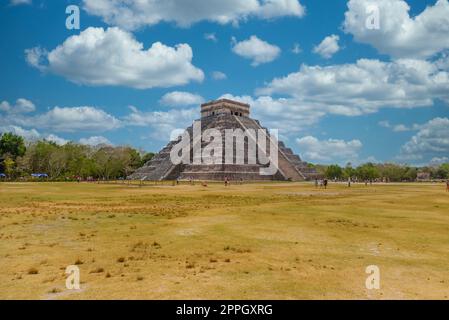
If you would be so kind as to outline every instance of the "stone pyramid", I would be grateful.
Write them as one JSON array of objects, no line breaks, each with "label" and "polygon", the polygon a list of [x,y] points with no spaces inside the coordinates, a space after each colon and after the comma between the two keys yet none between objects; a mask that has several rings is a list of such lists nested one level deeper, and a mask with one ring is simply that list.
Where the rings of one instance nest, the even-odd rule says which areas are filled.
[{"label": "stone pyramid", "polygon": [[[190,163],[173,164],[170,155],[173,147],[180,142],[181,138],[170,142],[151,160],[129,177],[129,179],[158,181],[163,180],[218,180],[222,181],[226,178],[233,180],[258,181],[256,180],[300,181],[315,178],[317,172],[312,168],[290,149],[285,146],[283,142],[278,141],[278,151],[277,172],[271,175],[260,175],[260,168],[269,166],[261,164],[258,156],[256,164],[249,164],[246,155],[244,163],[235,161],[236,153],[234,145],[234,163],[230,164],[223,161],[219,164],[206,164],[202,161],[198,164],[194,164],[193,157],[193,125],[185,130],[191,138]],[[226,99],[221,99],[201,105],[201,131],[203,132],[208,129],[217,129],[222,135],[224,145],[225,129],[240,129],[244,131],[249,129],[258,130],[265,130],[258,121],[250,117],[250,105]],[[202,149],[208,146],[208,142],[200,141]],[[247,148],[249,137],[245,141],[245,147]]]}]

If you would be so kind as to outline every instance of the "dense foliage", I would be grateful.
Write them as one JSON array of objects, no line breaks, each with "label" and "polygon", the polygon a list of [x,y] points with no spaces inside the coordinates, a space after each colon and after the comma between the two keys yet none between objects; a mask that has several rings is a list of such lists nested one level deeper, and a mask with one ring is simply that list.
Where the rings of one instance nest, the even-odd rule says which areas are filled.
[{"label": "dense foliage", "polygon": [[419,168],[410,166],[391,163],[380,164],[366,163],[354,168],[349,164],[343,168],[338,165],[320,166],[321,165],[316,166],[317,171],[323,176],[329,179],[346,180],[350,178],[354,180],[365,181],[372,181],[376,180],[396,182],[407,181],[415,181],[418,177],[418,173],[429,173],[429,179],[438,180],[449,179],[449,163],[443,164],[437,166],[421,167]]},{"label": "dense foliage", "polygon": [[126,177],[152,158],[155,154],[149,153],[145,154],[133,148],[126,146],[113,147],[105,145],[95,146],[95,147],[73,143],[68,143],[64,145],[58,145],[53,142],[44,140],[28,143],[26,147],[22,138],[9,133],[6,133],[1,136],[0,143],[0,172],[4,172],[10,178],[26,177],[34,173],[46,173],[51,179],[58,180],[76,179],[79,178],[86,179],[90,177],[96,179],[114,179]]}]

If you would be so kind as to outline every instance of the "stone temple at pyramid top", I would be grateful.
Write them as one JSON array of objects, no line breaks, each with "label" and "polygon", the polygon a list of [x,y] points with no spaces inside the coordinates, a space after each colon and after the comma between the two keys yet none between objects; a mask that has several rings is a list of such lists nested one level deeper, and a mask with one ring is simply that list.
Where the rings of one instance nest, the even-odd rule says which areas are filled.
[{"label": "stone temple at pyramid top", "polygon": [[212,101],[201,105],[201,117],[203,118],[217,115],[222,114],[228,114],[237,116],[242,117],[249,117],[250,113],[250,105],[248,104],[227,99],[220,99],[218,100]]}]

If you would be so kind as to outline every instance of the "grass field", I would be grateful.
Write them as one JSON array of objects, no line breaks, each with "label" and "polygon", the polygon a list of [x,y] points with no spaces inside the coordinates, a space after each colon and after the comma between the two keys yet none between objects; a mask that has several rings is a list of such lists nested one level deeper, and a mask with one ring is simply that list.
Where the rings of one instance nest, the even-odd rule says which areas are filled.
[{"label": "grass field", "polygon": [[[149,186],[143,187],[79,183],[0,183],[0,299],[349,299],[449,299],[449,195],[441,184],[422,184],[356,185],[351,188],[331,184],[328,190],[317,190],[313,185],[302,183],[273,183],[223,186],[215,184],[208,187],[184,185],[180,186]],[[81,271],[81,290],[67,290],[65,268],[76,263]],[[381,290],[367,290],[365,267],[377,264],[381,273]]]}]

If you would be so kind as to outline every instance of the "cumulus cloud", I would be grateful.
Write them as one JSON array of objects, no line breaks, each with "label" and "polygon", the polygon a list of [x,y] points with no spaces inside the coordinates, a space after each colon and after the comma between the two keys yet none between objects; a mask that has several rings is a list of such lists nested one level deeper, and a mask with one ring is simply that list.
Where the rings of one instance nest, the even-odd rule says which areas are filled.
[{"label": "cumulus cloud", "polygon": [[230,94],[225,94],[220,97],[243,102],[251,105],[251,112],[253,117],[260,120],[266,126],[271,129],[278,129],[282,135],[293,134],[297,133],[314,124],[322,117],[326,116],[326,110],[317,105],[300,103],[301,102],[291,98],[274,98],[270,96],[261,96],[257,97],[247,96],[237,96]]},{"label": "cumulus cloud", "polygon": [[215,71],[213,72],[212,73],[212,78],[215,80],[223,80],[227,79],[227,75],[224,73],[220,71]]},{"label": "cumulus cloud", "polygon": [[19,126],[11,125],[0,125],[0,133],[3,133],[10,132],[17,135],[22,136],[24,139],[29,140],[36,140],[40,138],[41,136],[39,132],[35,129],[32,129],[28,130],[23,128]]},{"label": "cumulus cloud", "polygon": [[354,116],[376,112],[381,108],[411,108],[427,106],[432,106],[435,99],[449,100],[449,73],[447,69],[441,69],[436,63],[420,60],[402,59],[391,62],[384,62],[377,60],[361,59],[353,64],[348,64],[325,66],[312,66],[302,65],[299,71],[280,78],[276,78],[264,87],[255,91],[259,95],[271,95],[275,94],[287,96],[287,100],[300,106],[308,105],[316,107],[316,112],[320,111],[331,114]]},{"label": "cumulus cloud", "polygon": [[335,35],[331,35],[324,38],[320,44],[313,49],[313,51],[321,56],[326,59],[330,59],[333,55],[339,51],[340,49],[338,42],[339,40],[339,36]]},{"label": "cumulus cloud", "polygon": [[[445,49],[449,49],[449,2],[446,0],[439,0],[432,6],[428,6],[425,10],[415,17],[411,17],[409,13],[410,8],[406,1],[402,0],[350,0],[347,5],[348,9],[345,15],[345,20],[343,24],[344,31],[353,35],[355,40],[362,43],[368,44],[376,48],[379,52],[390,55],[396,58],[424,58],[429,57]],[[378,8],[379,16],[379,29],[366,28],[366,22],[374,12],[370,8]]]},{"label": "cumulus cloud", "polygon": [[88,138],[81,138],[79,141],[81,144],[93,146],[104,145],[113,145],[108,139],[102,136],[92,136]]},{"label": "cumulus cloud", "polygon": [[261,64],[268,63],[273,61],[281,54],[281,49],[278,47],[262,40],[257,37],[258,36],[253,35],[247,40],[237,42],[233,38],[234,44],[232,50],[234,53],[248,59],[253,60],[251,65],[255,67]]},{"label": "cumulus cloud", "polygon": [[45,140],[49,141],[61,146],[66,144],[70,141],[53,134],[49,134],[49,135],[45,137]]},{"label": "cumulus cloud", "polygon": [[0,111],[13,114],[25,113],[29,113],[35,111],[35,106],[32,102],[28,100],[23,98],[19,98],[14,105],[11,105],[8,101],[4,101],[0,103]]},{"label": "cumulus cloud", "polygon": [[385,120],[384,121],[380,121],[379,124],[381,126],[390,129],[395,132],[402,132],[419,130],[422,127],[418,124],[414,124],[410,126],[403,124],[390,124],[390,122]]},{"label": "cumulus cloud", "polygon": [[305,12],[305,8],[296,0],[187,0],[142,0],[138,1],[120,0],[84,0],[84,9],[90,14],[101,17],[103,21],[111,25],[116,25],[129,30],[134,30],[146,26],[151,26],[163,22],[173,22],[182,27],[187,27],[195,23],[202,21],[209,21],[221,24],[226,24],[231,23],[236,24],[249,18],[270,19],[287,16],[302,17]]},{"label": "cumulus cloud", "polygon": [[40,132],[33,128],[28,130],[19,126],[11,125],[4,126],[0,126],[0,133],[10,132],[17,135],[22,137],[28,141],[35,141],[41,139],[47,140],[48,141],[53,142],[59,145],[63,145],[69,142],[69,140],[64,139],[54,134],[50,134],[44,135],[40,133]]},{"label": "cumulus cloud", "polygon": [[181,107],[185,106],[198,105],[203,103],[204,102],[204,98],[198,94],[194,94],[187,92],[174,91],[166,94],[162,97],[160,101],[161,105],[172,107]]},{"label": "cumulus cloud", "polygon": [[307,136],[302,138],[298,138],[296,141],[298,146],[300,147],[300,151],[304,158],[309,161],[325,163],[336,162],[344,163],[349,161],[352,162],[358,159],[358,153],[364,144],[358,140],[347,141],[336,139],[320,140],[312,136]]},{"label": "cumulus cloud", "polygon": [[158,42],[154,43],[149,49],[145,50],[144,45],[136,40],[132,34],[115,27],[106,29],[90,27],[79,34],[68,38],[53,50],[48,52],[44,49],[37,47],[25,50],[27,63],[43,71],[50,72],[64,77],[73,82],[81,84],[96,86],[125,86],[140,89],[145,89],[157,87],[168,87],[187,84],[192,81],[197,81],[201,82],[204,78],[204,73],[192,64],[193,53],[191,47],[187,44],[180,44],[174,47],[170,47]]},{"label": "cumulus cloud", "polygon": [[166,111],[153,111],[147,112],[141,111],[134,106],[130,106],[131,113],[126,116],[123,121],[128,126],[147,127],[149,132],[151,132],[150,136],[156,140],[164,142],[171,138],[172,132],[175,130],[184,129],[192,124],[192,123],[198,116],[198,107],[187,109],[173,109]]},{"label": "cumulus cloud", "polygon": [[21,115],[10,115],[0,118],[0,125],[14,125],[31,128],[31,127],[59,132],[68,132],[85,131],[94,132],[111,130],[119,128],[121,125],[121,121],[102,110],[94,107],[86,106],[80,107],[55,107],[44,113],[31,116]]},{"label": "cumulus cloud", "polygon": [[435,118],[422,125],[419,131],[406,143],[402,146],[400,155],[399,155],[398,159],[415,160],[423,160],[432,158],[445,157],[449,154],[449,118]]}]

